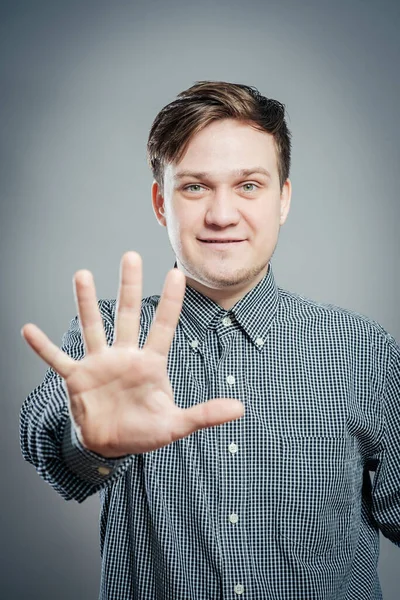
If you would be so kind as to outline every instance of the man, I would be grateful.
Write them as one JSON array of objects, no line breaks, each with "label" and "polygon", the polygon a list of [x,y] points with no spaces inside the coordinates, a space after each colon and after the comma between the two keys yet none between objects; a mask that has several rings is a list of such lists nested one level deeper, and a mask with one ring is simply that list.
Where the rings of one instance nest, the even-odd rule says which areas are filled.
[{"label": "man", "polygon": [[[166,228],[176,259],[175,268],[168,272],[162,295],[142,299],[142,262],[137,252],[128,252],[122,257],[118,300],[97,300],[91,273],[82,269],[74,277],[79,318],[74,318],[59,350],[34,324],[25,325],[22,334],[31,347],[50,367],[42,384],[29,395],[21,409],[21,444],[23,455],[65,499],[80,502],[99,491],[101,502],[100,538],[102,562],[100,599],[214,600],[219,599],[376,600],[382,597],[377,572],[380,531],[400,547],[400,347],[391,335],[369,318],[332,305],[323,305],[277,287],[270,262],[290,206],[290,135],[281,103],[262,97],[255,88],[229,82],[198,82],[157,114],[148,139],[148,159],[153,172],[152,201],[157,221]],[[368,471],[376,471],[372,484]]]}]

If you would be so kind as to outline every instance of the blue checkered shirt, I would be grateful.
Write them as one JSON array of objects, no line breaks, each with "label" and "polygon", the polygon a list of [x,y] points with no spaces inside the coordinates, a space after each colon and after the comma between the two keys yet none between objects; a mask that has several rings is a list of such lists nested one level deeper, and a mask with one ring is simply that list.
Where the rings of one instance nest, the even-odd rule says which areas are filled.
[{"label": "blue checkered shirt", "polygon": [[[101,500],[100,541],[102,564],[100,600],[379,600],[382,596],[378,577],[379,531],[400,547],[400,348],[393,337],[372,319],[336,306],[319,303],[277,287],[270,264],[266,276],[228,311],[187,284],[180,318],[168,358],[168,371],[176,403],[183,409],[216,397],[236,397],[246,405],[243,418],[215,427],[204,429],[155,451],[108,460],[81,447],[69,417],[66,392],[61,377],[49,368],[42,383],[25,400],[19,417],[22,455],[63,498],[80,502],[98,492]],[[85,355],[77,316],[63,338],[62,349],[77,361]],[[159,295],[142,299],[139,345],[143,346],[157,307]],[[108,342],[112,345],[116,300],[98,300]]]}]

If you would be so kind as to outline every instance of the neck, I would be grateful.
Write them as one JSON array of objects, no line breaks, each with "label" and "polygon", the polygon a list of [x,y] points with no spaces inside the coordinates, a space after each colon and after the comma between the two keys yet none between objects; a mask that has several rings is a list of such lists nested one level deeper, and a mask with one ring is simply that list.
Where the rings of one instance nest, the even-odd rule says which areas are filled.
[{"label": "neck", "polygon": [[218,304],[223,308],[228,311],[242,298],[261,281],[266,274],[267,273],[269,264],[258,274],[256,278],[250,281],[240,282],[234,285],[230,285],[222,288],[211,288],[204,284],[186,275],[186,281],[189,286],[206,296]]}]

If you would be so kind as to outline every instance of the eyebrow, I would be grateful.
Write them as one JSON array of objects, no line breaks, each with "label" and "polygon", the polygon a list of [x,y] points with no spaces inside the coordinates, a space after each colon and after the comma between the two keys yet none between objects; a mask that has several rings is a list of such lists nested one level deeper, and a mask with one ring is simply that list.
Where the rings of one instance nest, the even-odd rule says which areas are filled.
[{"label": "eyebrow", "polygon": [[[271,175],[269,171],[261,166],[259,166],[246,169],[238,169],[230,171],[231,176],[246,177],[257,173],[262,174],[266,176],[271,179]],[[210,173],[204,172],[198,172],[186,170],[182,170],[177,172],[174,177],[174,181],[178,181],[186,177],[190,177],[200,179],[206,178],[210,177]]]}]

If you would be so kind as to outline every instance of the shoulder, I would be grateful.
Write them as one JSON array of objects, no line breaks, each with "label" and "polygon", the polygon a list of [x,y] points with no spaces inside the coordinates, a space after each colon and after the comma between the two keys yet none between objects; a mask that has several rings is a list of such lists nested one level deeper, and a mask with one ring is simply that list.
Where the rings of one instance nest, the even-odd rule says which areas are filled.
[{"label": "shoulder", "polygon": [[343,333],[352,334],[363,337],[368,337],[370,342],[377,341],[386,345],[397,344],[392,335],[378,322],[367,315],[330,303],[321,303],[308,297],[284,289],[278,288],[279,297],[278,314],[281,320],[291,322],[295,321],[312,323],[317,328],[333,329],[338,333]]}]

